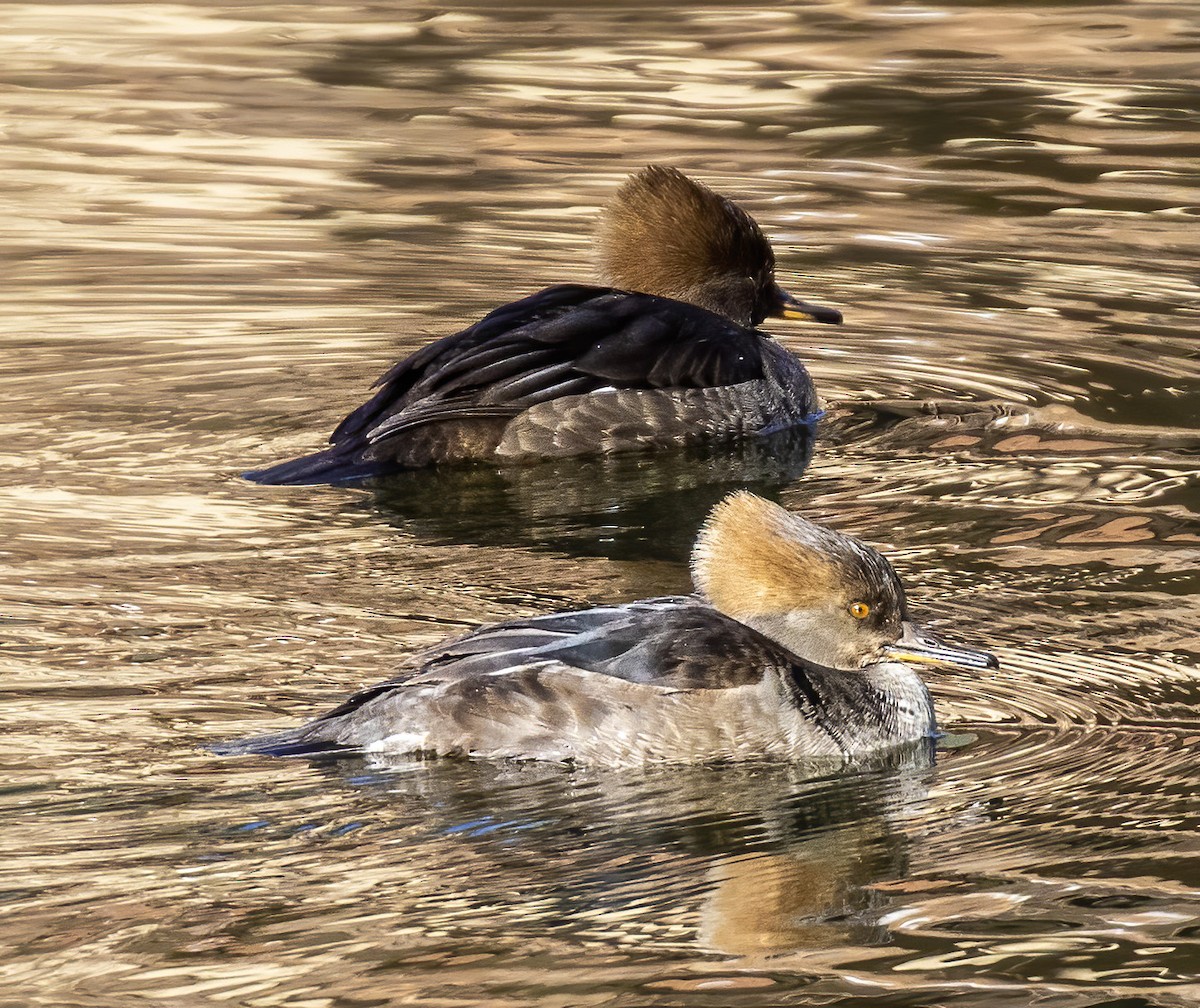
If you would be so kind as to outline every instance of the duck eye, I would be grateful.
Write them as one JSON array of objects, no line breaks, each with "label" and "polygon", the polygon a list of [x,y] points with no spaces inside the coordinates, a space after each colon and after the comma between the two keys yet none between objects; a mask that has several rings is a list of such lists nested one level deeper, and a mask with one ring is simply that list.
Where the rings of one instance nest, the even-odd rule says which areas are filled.
[{"label": "duck eye", "polygon": [[864,602],[856,601],[849,606],[849,612],[855,618],[861,620],[866,618],[870,613],[870,606]]}]

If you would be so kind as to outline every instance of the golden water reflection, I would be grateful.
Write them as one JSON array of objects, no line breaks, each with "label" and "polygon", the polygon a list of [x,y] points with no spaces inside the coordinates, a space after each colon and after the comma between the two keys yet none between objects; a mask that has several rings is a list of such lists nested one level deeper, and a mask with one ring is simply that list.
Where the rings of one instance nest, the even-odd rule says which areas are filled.
[{"label": "golden water reflection", "polygon": [[[1182,3],[889,6],[841,0],[793,5],[498,5],[480,0],[438,10],[390,5],[7,5],[0,40],[4,119],[0,389],[0,592],[2,988],[13,1004],[767,1005],[1190,1008],[1200,1000],[1197,848],[1197,503],[1200,135],[1193,9]],[[712,768],[621,777],[553,767],[233,761],[210,756],[203,744],[294,723],[467,625],[687,588],[686,549],[701,514],[728,486],[748,485],[889,550],[920,617],[999,652],[1003,668],[985,679],[945,673],[930,682],[948,738],[938,756],[857,768]],[[775,239],[784,286],[846,311],[839,329],[781,324],[774,334],[809,362],[828,413],[817,443],[740,452],[415,474],[369,491],[252,487],[238,472],[312,449],[396,356],[552,281],[590,279],[594,214],[626,172],[652,161],[675,165],[738,197]]]}]

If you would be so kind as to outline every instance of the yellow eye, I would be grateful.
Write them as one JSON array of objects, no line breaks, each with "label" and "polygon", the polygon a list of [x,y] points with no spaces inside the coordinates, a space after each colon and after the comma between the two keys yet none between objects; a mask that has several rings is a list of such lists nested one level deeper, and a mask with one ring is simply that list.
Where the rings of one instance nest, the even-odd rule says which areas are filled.
[{"label": "yellow eye", "polygon": [[870,606],[864,602],[856,601],[849,606],[849,611],[852,616],[860,620],[865,619],[870,613]]}]

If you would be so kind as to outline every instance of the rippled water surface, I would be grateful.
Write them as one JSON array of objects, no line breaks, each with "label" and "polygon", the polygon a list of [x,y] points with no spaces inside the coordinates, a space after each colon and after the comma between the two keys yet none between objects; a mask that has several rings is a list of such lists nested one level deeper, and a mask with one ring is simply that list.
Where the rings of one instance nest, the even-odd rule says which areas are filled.
[{"label": "rippled water surface", "polygon": [[[0,14],[2,131],[0,432],[3,577],[0,1005],[591,1006],[1189,1007],[1200,1003],[1200,854],[1196,477],[1199,437],[1200,16],[1193,2],[833,3],[636,5],[6,4]],[[625,773],[455,762],[395,767],[216,758],[202,744],[290,725],[388,672],[421,645],[480,622],[687,588],[686,549],[703,510],[728,487],[748,484],[888,550],[924,618],[999,653],[999,674],[932,676],[940,723],[955,736],[934,763],[906,754],[843,774],[766,766]],[[395,356],[551,281],[587,279],[595,211],[628,171],[652,161],[676,165],[740,199],[775,239],[784,285],[847,313],[842,329],[778,322],[773,331],[809,363],[829,412],[812,465],[765,451],[414,474],[377,491],[254,487],[235,474],[315,447]]]}]

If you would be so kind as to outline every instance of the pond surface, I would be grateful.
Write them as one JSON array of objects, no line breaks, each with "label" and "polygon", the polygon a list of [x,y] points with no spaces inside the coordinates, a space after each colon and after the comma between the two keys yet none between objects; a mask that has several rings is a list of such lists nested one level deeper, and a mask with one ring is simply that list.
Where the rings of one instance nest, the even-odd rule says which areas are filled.
[{"label": "pond surface", "polygon": [[[1198,493],[1200,264],[1200,19],[1194,2],[870,4],[286,5],[5,4],[0,49],[3,112],[0,409],[4,773],[0,793],[0,1006],[779,1006],[1190,1008],[1200,1002]],[[1001,657],[997,675],[931,675],[941,725],[957,737],[933,762],[900,756],[843,773],[756,766],[624,773],[465,762],[392,767],[213,757],[203,744],[291,725],[391,672],[419,647],[481,622],[687,589],[686,546],[710,501],[744,483],[887,550],[924,619]],[[771,330],[809,363],[828,411],[813,462],[759,451],[414,474],[378,491],[254,487],[236,474],[316,447],[391,360],[549,282],[588,279],[595,212],[626,173],[650,162],[673,164],[740,199],[775,239],[784,286],[846,312],[841,329],[779,322]]]}]

